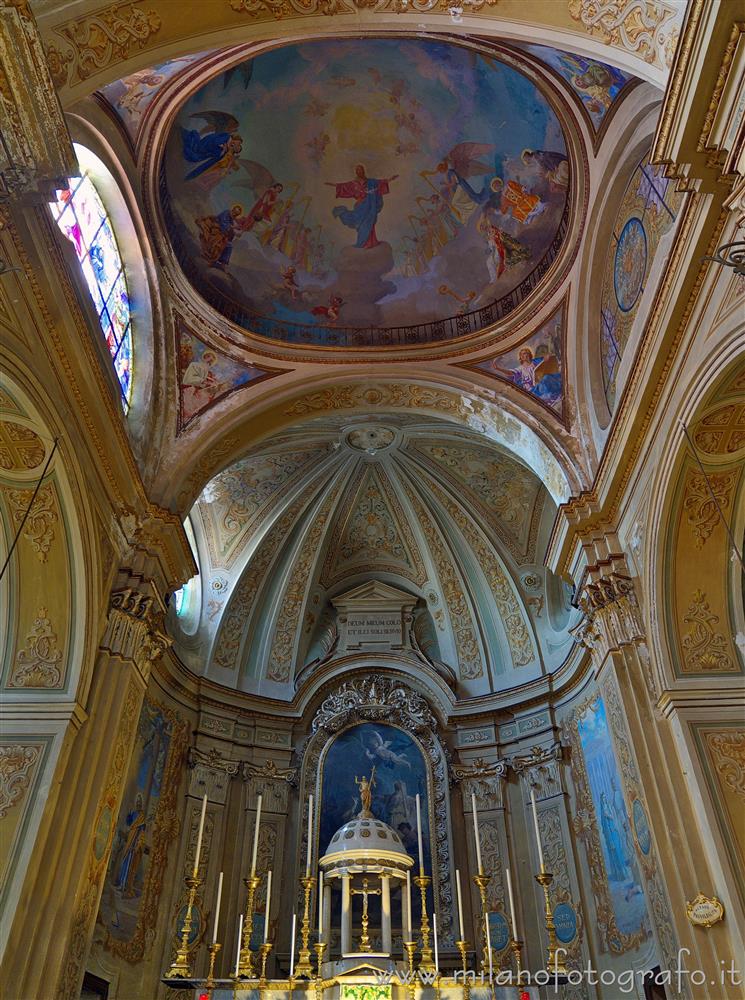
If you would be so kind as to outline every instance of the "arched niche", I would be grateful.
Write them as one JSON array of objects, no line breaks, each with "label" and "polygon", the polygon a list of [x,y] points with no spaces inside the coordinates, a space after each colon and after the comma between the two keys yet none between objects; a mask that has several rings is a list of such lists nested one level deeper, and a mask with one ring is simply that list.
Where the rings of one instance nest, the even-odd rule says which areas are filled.
[{"label": "arched niche", "polygon": [[91,581],[85,567],[94,563],[88,537],[82,526],[89,512],[80,512],[80,496],[74,488],[76,476],[67,445],[59,429],[46,420],[32,396],[33,385],[5,376],[0,396],[0,529],[3,539],[3,564],[9,556],[0,590],[2,684],[6,700],[84,700],[84,692],[79,691],[87,651],[95,638],[87,635],[86,623],[91,602]]},{"label": "arched niche", "polygon": [[[325,757],[336,739],[358,726],[370,723],[385,725],[407,735],[422,757],[426,770],[433,887],[441,920],[440,933],[442,942],[453,945],[455,938],[452,920],[453,892],[449,860],[452,856],[449,783],[449,755],[438,734],[438,721],[427,699],[394,670],[378,671],[372,677],[358,669],[356,675],[322,690],[322,699],[310,724],[310,733],[298,751],[298,758],[302,759],[300,802],[306,803],[311,793],[323,809],[323,768]],[[328,846],[321,842],[317,810],[312,837],[313,858],[317,858]],[[308,832],[307,823],[303,823],[297,850],[298,860],[306,857]]]}]

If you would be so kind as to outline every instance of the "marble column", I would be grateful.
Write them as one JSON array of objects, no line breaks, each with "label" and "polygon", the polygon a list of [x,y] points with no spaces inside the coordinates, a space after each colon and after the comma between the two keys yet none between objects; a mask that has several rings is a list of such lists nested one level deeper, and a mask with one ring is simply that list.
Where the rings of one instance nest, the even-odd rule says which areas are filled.
[{"label": "marble column", "polygon": [[390,875],[381,875],[381,920],[382,942],[382,950],[390,956],[392,952],[391,908],[390,897]]},{"label": "marble column", "polygon": [[343,956],[351,951],[351,932],[352,928],[351,913],[351,876],[345,874],[342,878],[342,901],[341,924],[341,951]]}]

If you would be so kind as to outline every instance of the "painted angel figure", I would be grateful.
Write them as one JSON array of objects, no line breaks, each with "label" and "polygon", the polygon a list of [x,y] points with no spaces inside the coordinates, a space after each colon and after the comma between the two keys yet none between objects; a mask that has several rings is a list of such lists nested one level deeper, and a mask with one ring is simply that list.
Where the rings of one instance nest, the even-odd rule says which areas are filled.
[{"label": "painted angel figure", "polygon": [[212,186],[220,180],[228,173],[239,169],[238,159],[243,143],[242,136],[238,133],[239,121],[231,114],[219,111],[205,111],[189,116],[204,120],[208,124],[201,129],[182,129],[183,156],[188,162],[199,164],[186,175],[186,180],[192,180],[204,176],[206,186]]}]

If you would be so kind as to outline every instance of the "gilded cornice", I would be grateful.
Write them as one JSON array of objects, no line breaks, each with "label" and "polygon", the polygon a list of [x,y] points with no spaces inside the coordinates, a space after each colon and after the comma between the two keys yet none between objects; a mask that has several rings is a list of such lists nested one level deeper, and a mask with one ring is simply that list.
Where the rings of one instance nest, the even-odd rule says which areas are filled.
[{"label": "gilded cornice", "polygon": [[[688,274],[683,280],[690,283],[690,291],[682,306],[676,305],[677,323],[667,320],[665,310],[676,283],[684,272],[686,260],[695,259],[690,249],[697,245],[696,233],[703,204],[699,194],[691,194],[685,208],[672,253],[656,295],[604,449],[592,488],[560,505],[548,547],[546,562],[561,574],[569,572],[571,555],[579,539],[604,530],[615,522],[632,475],[658,411],[659,404],[670,381],[688,325],[710,266],[707,261],[702,260],[692,280]],[[716,219],[705,252],[708,257],[714,254],[730,212],[723,210]],[[662,328],[673,331],[669,344],[662,346],[658,340]],[[657,356],[662,358],[656,380],[650,368]],[[644,393],[641,387],[646,377],[648,381]],[[640,406],[639,393],[644,401]]]},{"label": "gilded cornice", "polygon": [[[34,210],[33,217],[38,224],[35,231],[48,258],[48,265],[43,268],[34,264],[18,228],[7,214],[0,221],[0,227],[10,236],[18,260],[27,279],[41,321],[39,335],[41,342],[51,346],[50,354],[53,366],[63,374],[74,401],[74,407],[84,424],[87,437],[95,451],[97,468],[103,473],[115,507],[120,528],[130,544],[160,551],[165,570],[166,583],[175,588],[195,573],[196,568],[179,516],[149,502],[125,428],[120,407],[114,400],[92,342],[89,328],[80,306],[45,205]],[[104,409],[103,419],[96,414],[88,395],[83,392],[80,376],[56,318],[52,314],[38,277],[39,273],[53,273],[64,295],[66,308],[77,334],[76,345],[83,349],[88,369],[98,389],[94,407]],[[125,468],[115,468],[112,458],[115,454]],[[143,513],[134,514],[135,508]]]},{"label": "gilded cornice", "polygon": [[0,200],[48,200],[55,183],[73,171],[76,160],[69,134],[55,90],[35,21],[26,2],[0,4],[0,108],[2,112],[2,141],[0,145]]},{"label": "gilded cornice", "polygon": [[36,0],[34,5],[52,76],[66,106],[101,86],[134,71],[194,51],[265,37],[326,35],[330,33],[441,30],[458,30],[461,25],[471,35],[497,35],[509,40],[530,40],[550,44],[550,32],[561,31],[569,50],[574,35],[577,50],[604,61],[622,65],[628,71],[659,86],[665,82],[678,31],[675,8],[661,0],[645,0],[645,13],[639,18],[637,0],[598,3],[594,0],[571,0],[547,4],[544,0],[467,0],[455,9],[449,0],[382,0],[373,4],[368,0],[219,0],[195,5],[186,19],[180,6],[171,0],[140,0],[102,4],[96,0],[73,0],[63,5],[49,0]]}]

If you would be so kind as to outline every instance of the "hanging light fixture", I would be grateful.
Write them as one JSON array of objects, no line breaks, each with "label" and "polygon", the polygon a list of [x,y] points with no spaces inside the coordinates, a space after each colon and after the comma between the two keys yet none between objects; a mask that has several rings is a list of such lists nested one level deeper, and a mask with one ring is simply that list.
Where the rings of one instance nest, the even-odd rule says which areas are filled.
[{"label": "hanging light fixture", "polygon": [[704,261],[711,261],[733,269],[737,275],[745,277],[745,241],[738,241],[726,244],[718,248],[713,256],[706,256],[701,259]]}]

